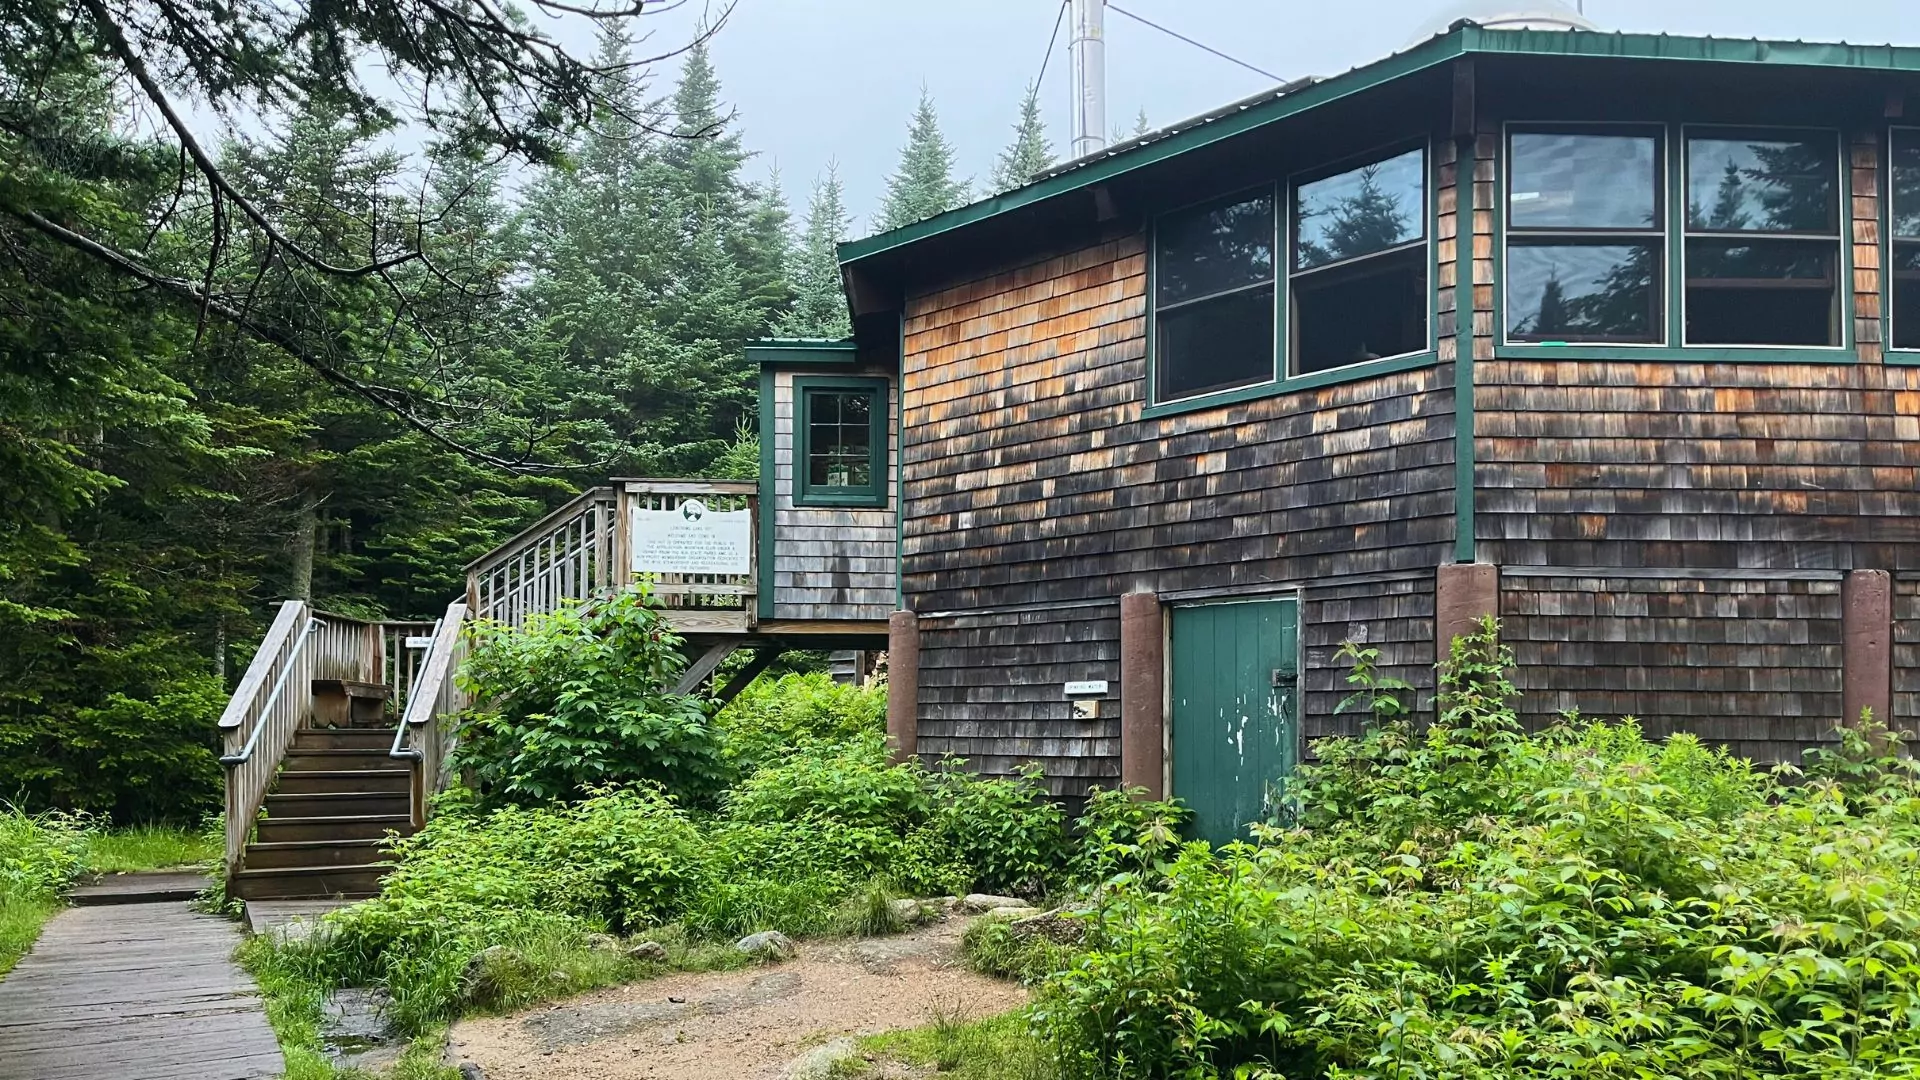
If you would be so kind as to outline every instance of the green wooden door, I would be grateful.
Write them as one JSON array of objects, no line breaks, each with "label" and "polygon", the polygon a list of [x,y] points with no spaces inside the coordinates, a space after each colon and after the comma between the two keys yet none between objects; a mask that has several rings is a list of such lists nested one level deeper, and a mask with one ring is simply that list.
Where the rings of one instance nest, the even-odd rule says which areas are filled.
[{"label": "green wooden door", "polygon": [[1268,818],[1279,784],[1295,769],[1299,754],[1297,714],[1297,602],[1290,599],[1174,608],[1171,628],[1172,792],[1194,811],[1193,835],[1217,843],[1248,839],[1246,824]]}]

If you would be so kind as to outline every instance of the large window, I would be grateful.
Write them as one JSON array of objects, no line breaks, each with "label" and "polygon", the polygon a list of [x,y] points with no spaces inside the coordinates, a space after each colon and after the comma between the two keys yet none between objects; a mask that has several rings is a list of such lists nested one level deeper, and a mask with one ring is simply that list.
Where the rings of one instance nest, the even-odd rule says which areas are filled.
[{"label": "large window", "polygon": [[1835,134],[1689,129],[1686,135],[1685,342],[1690,345],[1782,346],[1837,346],[1842,344],[1840,306],[1841,229],[1838,138]]},{"label": "large window", "polygon": [[1307,374],[1426,350],[1429,340],[1427,325],[1429,306],[1425,151],[1416,149],[1295,185],[1293,196],[1293,248],[1289,276],[1293,374]]},{"label": "large window", "polygon": [[828,506],[884,506],[887,452],[886,387],[882,380],[822,379],[804,377],[795,379],[797,410],[794,495],[797,505]]},{"label": "large window", "polygon": [[1920,350],[1920,130],[1895,130],[1891,137],[1890,234],[1891,347],[1904,350]]},{"label": "large window", "polygon": [[1276,373],[1274,292],[1276,233],[1273,197],[1269,192],[1235,197],[1165,216],[1157,225],[1155,255],[1156,399],[1168,401],[1273,381]]},{"label": "large window", "polygon": [[1657,130],[1590,129],[1582,130],[1526,130],[1511,132],[1508,149],[1506,313],[1507,340],[1518,342],[1657,344],[1664,341],[1664,306],[1661,299],[1665,245],[1662,136]]}]

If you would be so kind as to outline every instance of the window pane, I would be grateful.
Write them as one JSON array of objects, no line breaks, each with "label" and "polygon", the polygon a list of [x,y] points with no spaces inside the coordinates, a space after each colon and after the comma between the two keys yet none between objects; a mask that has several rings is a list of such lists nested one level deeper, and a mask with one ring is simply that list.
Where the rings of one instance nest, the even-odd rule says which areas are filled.
[{"label": "window pane", "polygon": [[1689,344],[1828,346],[1839,344],[1835,271],[1839,257],[1836,243],[1819,241],[1766,241],[1690,240],[1687,246],[1687,340]]},{"label": "window pane", "polygon": [[1219,204],[1165,216],[1156,227],[1158,251],[1155,269],[1158,301],[1164,305],[1194,299],[1271,280],[1274,275],[1275,228],[1272,196],[1268,194],[1229,204]]},{"label": "window pane", "polygon": [[1899,130],[1892,135],[1892,234],[1899,237],[1920,238],[1920,133]]},{"label": "window pane", "polygon": [[1296,194],[1296,226],[1298,233],[1294,268],[1305,269],[1394,247],[1423,237],[1425,213],[1425,150],[1417,150],[1299,187]]},{"label": "window pane", "polygon": [[1205,392],[1267,382],[1275,377],[1274,298],[1271,286],[1237,293],[1156,315],[1158,342],[1158,400],[1173,400]]},{"label": "window pane", "polygon": [[840,394],[833,392],[810,391],[807,396],[808,420],[814,424],[836,424],[840,418]]},{"label": "window pane", "polygon": [[1661,247],[1658,243],[1638,244],[1515,244],[1509,248],[1507,277],[1508,337],[1516,341],[1610,341],[1646,343],[1660,341],[1655,267]]},{"label": "window pane", "polygon": [[1299,277],[1292,282],[1295,341],[1297,345],[1294,373],[1306,374],[1379,358],[1417,352],[1428,347],[1427,316],[1430,301],[1427,286],[1427,251],[1421,248]]},{"label": "window pane", "polygon": [[809,415],[806,471],[809,485],[825,487],[862,487],[872,484],[870,453],[872,442],[871,420],[875,396],[865,391],[821,391],[807,392],[806,403]]},{"label": "window pane", "polygon": [[848,393],[841,396],[841,421],[847,424],[865,424],[870,421],[872,404],[871,395],[865,393]]},{"label": "window pane", "polygon": [[1689,138],[1689,227],[1701,231],[1837,232],[1836,143],[1830,136],[1804,139],[1757,139]]},{"label": "window pane", "polygon": [[1643,229],[1657,227],[1658,156],[1657,141],[1653,136],[1581,134],[1516,133],[1512,138],[1510,192],[1511,222],[1515,228]]},{"label": "window pane", "polygon": [[1894,246],[1890,269],[1892,293],[1891,325],[1892,329],[1892,347],[1899,349],[1920,349],[1920,244],[1901,243]]}]

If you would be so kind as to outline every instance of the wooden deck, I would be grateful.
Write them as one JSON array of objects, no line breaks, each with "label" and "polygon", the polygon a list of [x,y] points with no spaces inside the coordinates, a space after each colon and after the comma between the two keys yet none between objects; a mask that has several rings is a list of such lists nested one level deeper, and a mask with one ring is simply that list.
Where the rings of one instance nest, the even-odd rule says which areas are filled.
[{"label": "wooden deck", "polygon": [[71,908],[54,917],[31,952],[0,983],[0,1080],[248,1080],[276,1076],[283,1071],[282,1057],[250,978],[229,959],[240,938],[233,925],[216,917],[194,914],[185,903],[168,901]]}]

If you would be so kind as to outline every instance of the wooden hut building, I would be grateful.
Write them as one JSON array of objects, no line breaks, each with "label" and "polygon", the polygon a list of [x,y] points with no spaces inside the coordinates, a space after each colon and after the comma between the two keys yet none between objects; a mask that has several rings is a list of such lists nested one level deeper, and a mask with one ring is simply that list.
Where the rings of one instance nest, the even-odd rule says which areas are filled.
[{"label": "wooden hut building", "polygon": [[[1250,818],[1314,738],[1349,729],[1339,644],[1362,640],[1430,703],[1437,651],[1477,615],[1498,614],[1517,657],[1528,719],[1545,722],[1566,710],[1637,717],[1654,733],[1688,730],[1759,760],[1793,760],[1865,707],[1904,725],[1920,714],[1920,117],[1920,49],[1487,27],[1466,20],[1385,60],[1331,78],[1303,80],[1061,166],[1020,189],[840,248],[855,338],[762,344],[764,545],[777,561],[758,586],[763,614],[890,616],[891,730],[904,752],[999,773],[1037,761],[1062,797],[1124,782],[1188,799],[1216,835]],[[788,535],[836,548],[786,560],[778,545]]]}]

